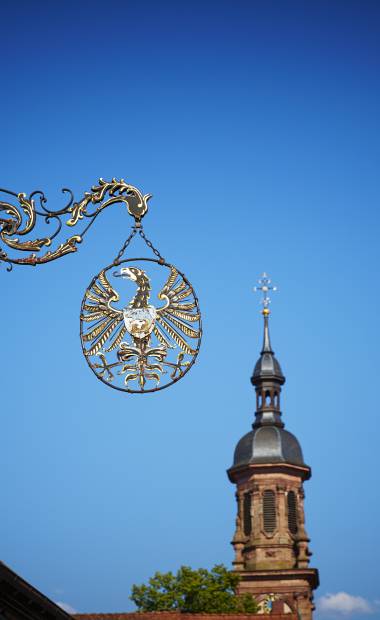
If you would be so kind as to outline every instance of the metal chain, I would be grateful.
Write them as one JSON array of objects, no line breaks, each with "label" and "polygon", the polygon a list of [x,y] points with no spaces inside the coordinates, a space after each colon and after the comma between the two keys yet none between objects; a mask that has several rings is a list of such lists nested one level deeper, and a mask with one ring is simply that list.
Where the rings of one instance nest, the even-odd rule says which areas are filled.
[{"label": "metal chain", "polygon": [[151,241],[147,238],[140,224],[140,226],[137,225],[133,226],[131,234],[128,237],[113,261],[114,266],[115,265],[119,264],[120,260],[124,253],[126,249],[137,232],[139,232],[139,234],[148,246],[158,258],[161,264],[165,263],[165,260],[157,249],[153,245]]},{"label": "metal chain", "polygon": [[131,233],[121,248],[118,254],[115,258],[113,262],[114,266],[115,265],[119,264],[120,260],[126,249],[137,232],[137,229],[134,225]]},{"label": "metal chain", "polygon": [[140,227],[139,232],[140,235],[148,246],[159,259],[160,264],[165,263],[165,260],[160,253],[153,245],[151,241],[147,238],[142,228],[141,229]]}]

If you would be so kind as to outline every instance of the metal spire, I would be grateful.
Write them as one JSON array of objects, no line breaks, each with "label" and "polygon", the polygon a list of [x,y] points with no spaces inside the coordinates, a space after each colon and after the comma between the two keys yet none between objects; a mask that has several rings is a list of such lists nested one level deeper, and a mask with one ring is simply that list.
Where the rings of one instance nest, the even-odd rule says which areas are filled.
[{"label": "metal spire", "polygon": [[268,321],[270,313],[269,305],[271,302],[269,295],[269,291],[277,292],[277,287],[272,285],[272,281],[264,271],[258,281],[259,286],[255,286],[254,289],[255,292],[262,292],[262,298],[260,302],[263,306],[262,312],[264,319],[264,332],[263,347],[261,353],[273,353],[270,342],[269,327]]}]

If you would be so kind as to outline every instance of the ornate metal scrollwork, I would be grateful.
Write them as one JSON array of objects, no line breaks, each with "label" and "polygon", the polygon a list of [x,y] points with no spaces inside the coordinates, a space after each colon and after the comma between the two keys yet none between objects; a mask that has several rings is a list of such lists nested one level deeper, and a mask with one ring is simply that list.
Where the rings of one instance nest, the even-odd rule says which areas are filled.
[{"label": "ornate metal scrollwork", "polygon": [[[98,185],[93,186],[90,192],[86,192],[81,200],[76,202],[71,190],[64,188],[62,193],[69,194],[69,202],[63,209],[53,211],[46,207],[47,199],[42,191],[34,191],[28,196],[24,193],[17,193],[4,189],[0,189],[0,193],[9,196],[8,200],[0,200],[0,239],[9,249],[24,252],[31,252],[27,257],[19,258],[8,255],[4,248],[0,248],[0,261],[8,263],[8,270],[12,269],[13,264],[34,266],[55,260],[67,254],[77,251],[77,247],[101,211],[113,204],[118,203],[125,204],[130,215],[134,217],[136,223],[140,223],[148,208],[147,204],[152,194],[143,195],[136,187],[127,183],[122,179],[118,180],[113,178],[111,182],[100,179]],[[73,227],[86,218],[89,220],[80,233],[69,237],[54,249],[44,252],[44,249],[52,247],[52,243],[61,231],[63,224]],[[32,239],[23,240],[19,238],[31,234],[34,230],[39,219],[48,224],[53,221],[57,224],[55,231],[51,234]],[[61,221],[64,216],[70,216],[66,222]]]}]

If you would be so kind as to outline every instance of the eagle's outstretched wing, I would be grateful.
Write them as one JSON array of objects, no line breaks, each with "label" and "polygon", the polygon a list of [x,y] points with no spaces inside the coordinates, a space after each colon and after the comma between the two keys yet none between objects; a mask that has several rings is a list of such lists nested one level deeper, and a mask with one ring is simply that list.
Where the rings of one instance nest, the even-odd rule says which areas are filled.
[{"label": "eagle's outstretched wing", "polygon": [[187,298],[193,295],[193,289],[183,278],[172,265],[170,274],[164,286],[158,295],[159,299],[165,301],[165,305],[161,308],[157,308],[157,317],[154,332],[159,341],[169,347],[174,347],[171,343],[170,338],[186,353],[193,355],[196,351],[190,347],[184,338],[182,334],[190,338],[199,338],[201,332],[195,328],[190,324],[200,320],[200,316],[197,310],[197,304]]},{"label": "eagle's outstretched wing", "polygon": [[109,282],[103,270],[85,294],[85,300],[82,306],[82,310],[81,319],[86,322],[92,323],[82,337],[84,343],[90,343],[89,347],[84,353],[89,356],[97,354],[109,339],[108,347],[105,349],[108,352],[116,348],[122,340],[126,332],[126,328],[123,319],[123,312],[111,306],[111,302],[118,302],[119,296]]}]

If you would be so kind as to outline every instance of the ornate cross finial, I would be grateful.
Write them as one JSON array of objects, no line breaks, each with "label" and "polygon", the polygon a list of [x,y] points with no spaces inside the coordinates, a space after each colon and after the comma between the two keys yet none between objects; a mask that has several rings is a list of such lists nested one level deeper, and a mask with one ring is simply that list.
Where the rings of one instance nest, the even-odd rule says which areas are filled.
[{"label": "ornate cross finial", "polygon": [[261,291],[263,296],[260,302],[263,306],[262,313],[267,316],[270,314],[269,305],[271,302],[269,295],[268,296],[269,291],[276,291],[277,287],[271,285],[271,280],[264,271],[258,281],[259,286],[255,286],[254,289],[255,292]]}]

